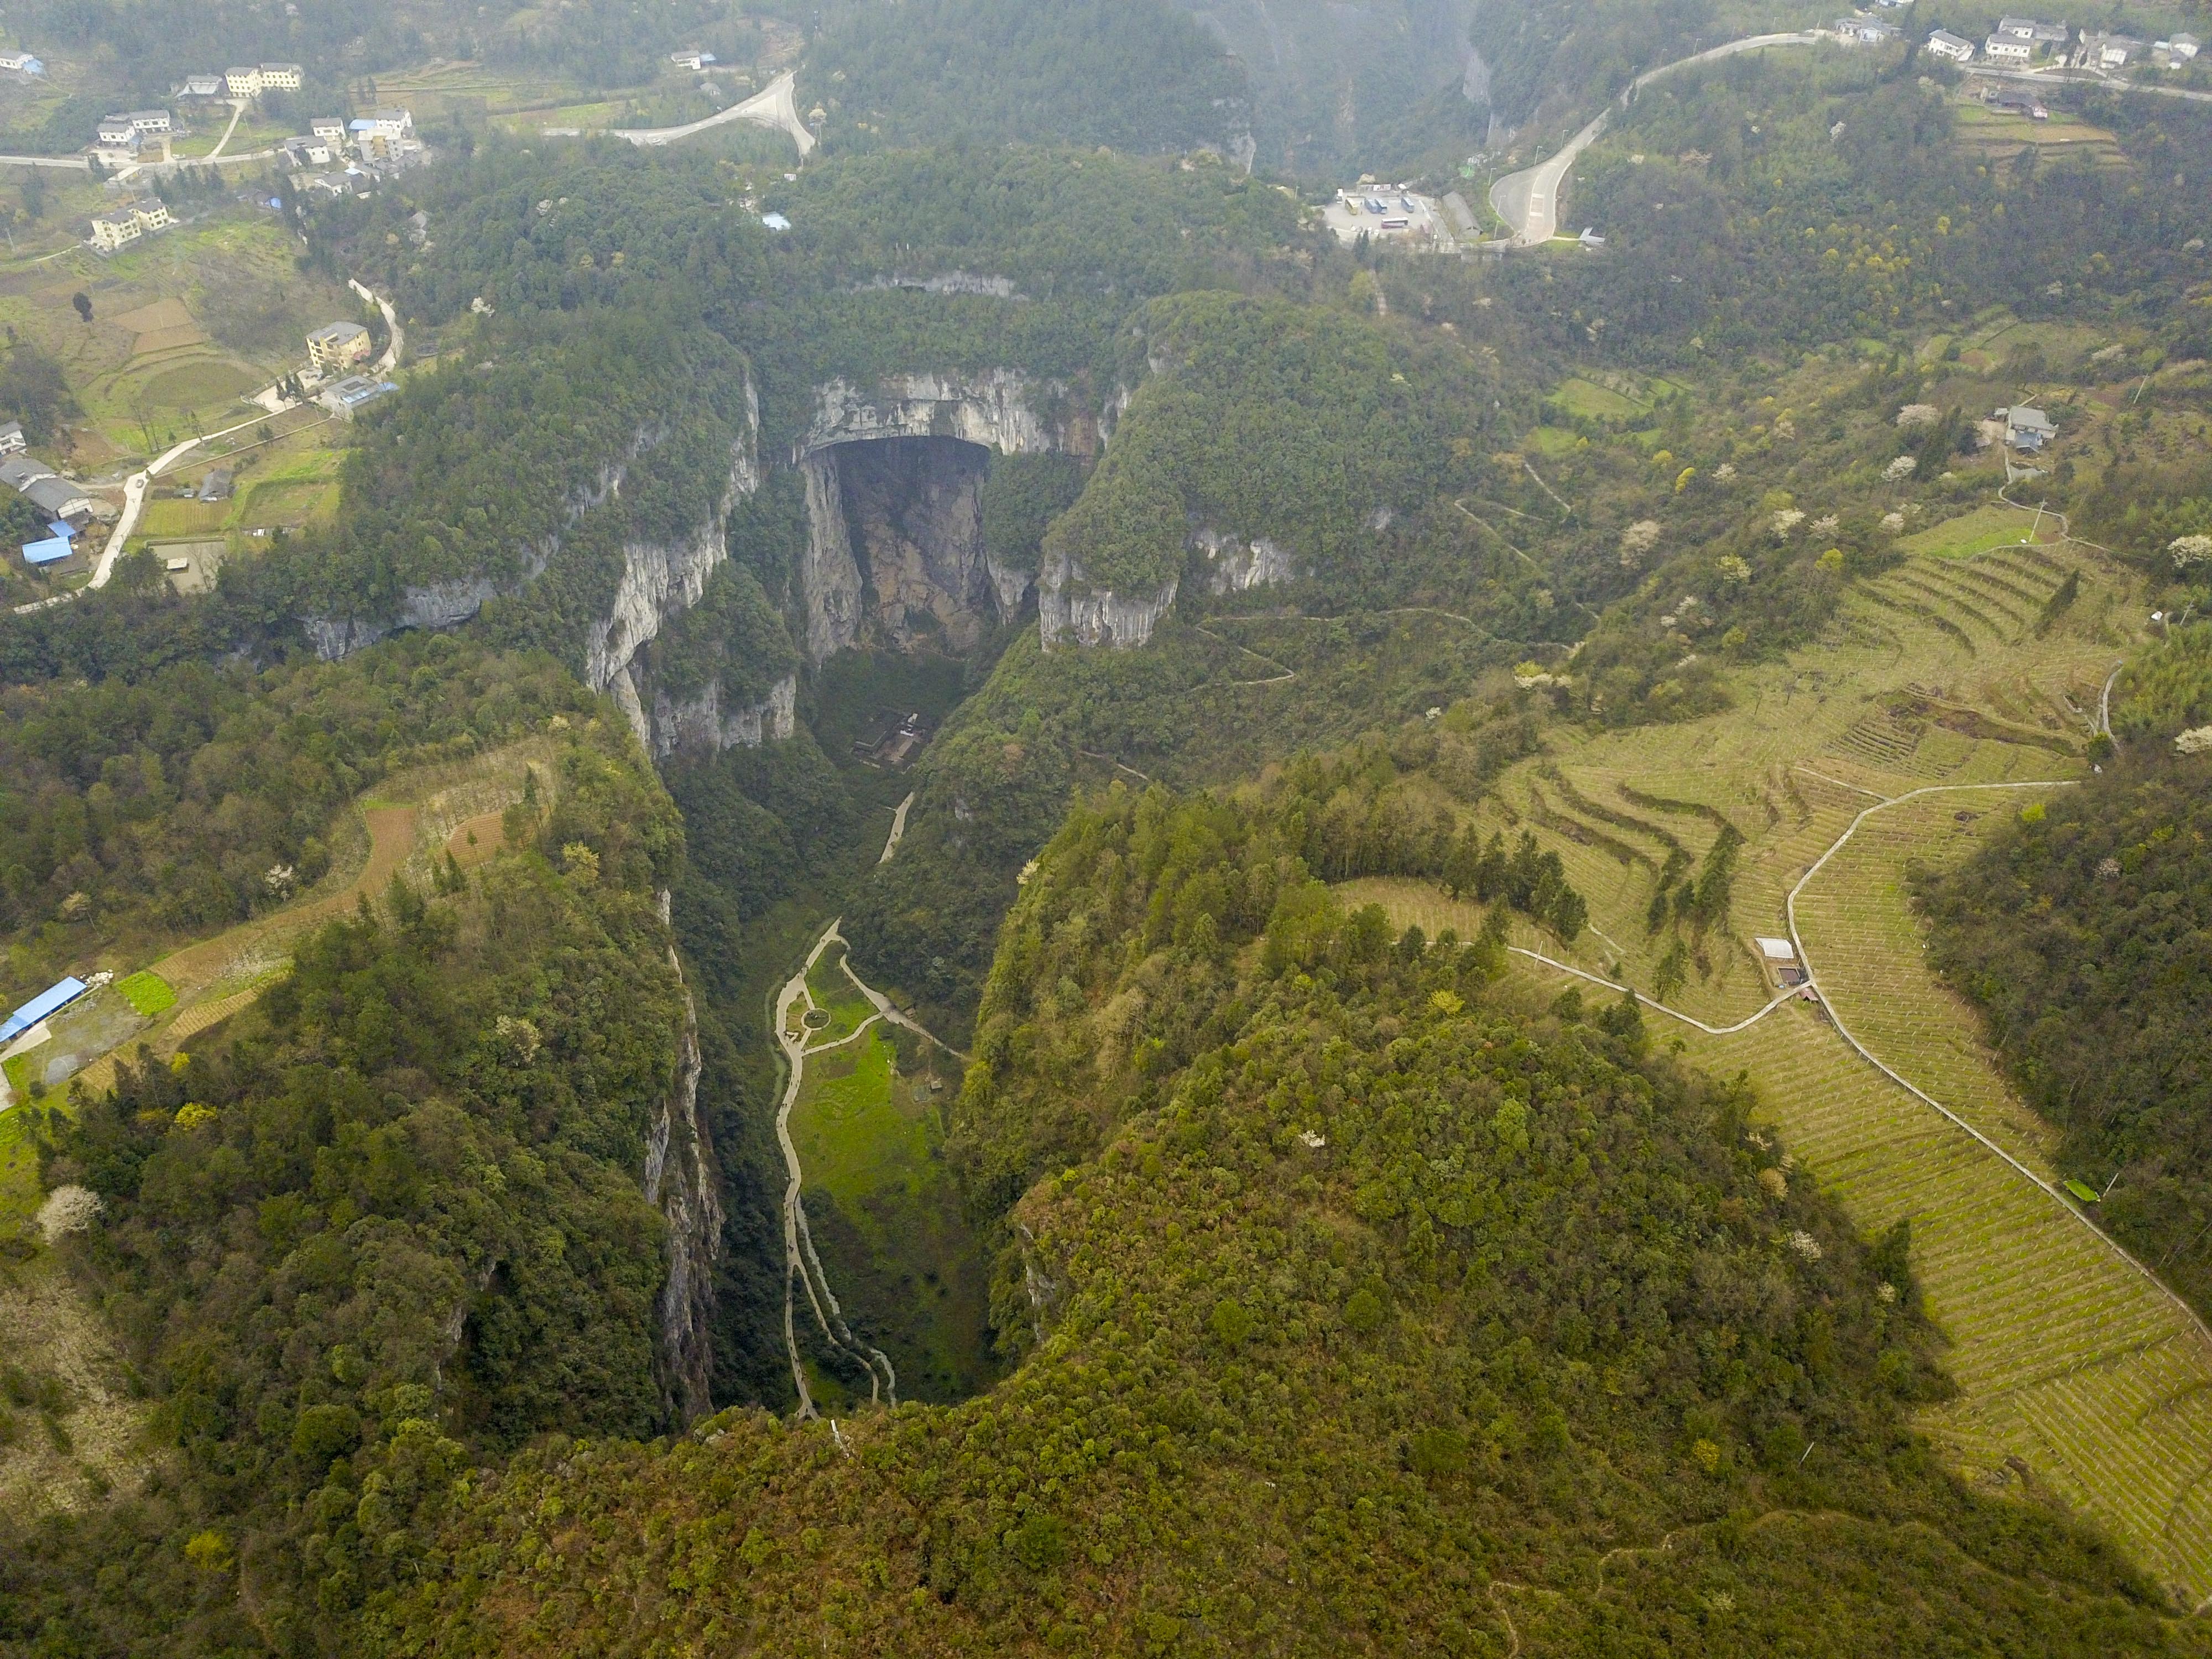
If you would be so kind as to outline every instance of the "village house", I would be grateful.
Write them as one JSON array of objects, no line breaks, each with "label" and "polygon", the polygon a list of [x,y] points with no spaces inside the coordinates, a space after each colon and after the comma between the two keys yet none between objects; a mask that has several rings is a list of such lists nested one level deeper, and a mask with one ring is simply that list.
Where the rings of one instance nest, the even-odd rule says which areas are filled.
[{"label": "village house", "polygon": [[2029,453],[2039,453],[2057,434],[2057,428],[2041,409],[2030,406],[2014,406],[1996,410],[1993,418],[2004,423],[2005,441],[2011,448]]},{"label": "village house", "polygon": [[1925,49],[1933,55],[1959,63],[1965,63],[1972,58],[1976,49],[1972,43],[1947,30],[1939,28],[1931,32],[1925,42]]},{"label": "village house", "polygon": [[17,453],[0,463],[0,483],[13,488],[52,519],[80,524],[92,516],[92,500],[77,486],[59,477],[53,470],[26,454]]},{"label": "village house", "polygon": [[362,375],[354,375],[342,379],[317,394],[316,402],[347,421],[351,421],[361,409],[380,398],[397,392],[397,385]]},{"label": "village house", "polygon": [[359,324],[342,321],[324,325],[306,336],[309,363],[319,374],[329,374],[368,359],[372,343],[368,331]]},{"label": "village house", "polygon": [[2084,33],[2075,55],[2077,65],[2109,71],[2120,70],[2143,55],[2146,50],[2145,43],[2139,40],[2118,34]]},{"label": "village house", "polygon": [[167,205],[157,200],[138,200],[118,205],[91,218],[89,242],[96,252],[109,254],[146,235],[173,226],[176,222]]},{"label": "village house", "polygon": [[2030,18],[2007,16],[2001,19],[1995,31],[1996,35],[2027,42],[2033,49],[2044,50],[2063,46],[2072,37],[2070,26],[2063,22],[2053,24]]},{"label": "village house", "polygon": [[304,72],[301,65],[291,63],[264,63],[258,66],[262,90],[278,90],[298,91],[303,87]]},{"label": "village house", "polygon": [[1896,37],[1897,31],[1893,27],[1870,17],[1855,15],[1838,19],[1833,27],[1838,38],[1846,45],[1881,45]]},{"label": "village house", "polygon": [[234,98],[258,99],[263,91],[264,84],[260,67],[254,65],[232,68],[226,70],[224,78],[229,95]]},{"label": "village house", "polygon": [[33,76],[40,76],[44,74],[44,64],[34,55],[27,52],[0,52],[0,70],[14,71]]}]

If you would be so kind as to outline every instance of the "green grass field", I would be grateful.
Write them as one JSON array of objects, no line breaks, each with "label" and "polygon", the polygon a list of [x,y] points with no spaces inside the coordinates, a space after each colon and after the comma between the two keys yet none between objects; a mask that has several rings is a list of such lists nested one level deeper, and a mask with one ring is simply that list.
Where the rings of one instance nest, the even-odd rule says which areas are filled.
[{"label": "green grass field", "polygon": [[1644,412],[1649,406],[1618,392],[1579,378],[1571,378],[1564,382],[1553,395],[1552,403],[1571,416],[1602,419],[1626,418]]},{"label": "green grass field", "polygon": [[811,1232],[848,1318],[890,1355],[900,1376],[902,1397],[951,1400],[972,1393],[987,1381],[988,1269],[963,1216],[957,1187],[941,1158],[942,1124],[927,1072],[897,1064],[898,1048],[879,1024],[841,1048],[812,1055],[788,1126],[805,1172],[805,1200]]},{"label": "green grass field", "polygon": [[854,984],[844,969],[846,953],[842,944],[834,944],[822,952],[807,975],[808,992],[816,1009],[831,1016],[827,1026],[810,1026],[814,1034],[808,1046],[817,1048],[836,1043],[851,1036],[875,1012],[873,1006]]},{"label": "green grass field", "polygon": [[1571,453],[1585,441],[1571,431],[1563,428],[1539,426],[1524,434],[1522,443],[1523,448],[1540,455],[1551,456]]},{"label": "green grass field", "polygon": [[150,539],[190,539],[220,535],[231,512],[230,501],[206,502],[155,497],[146,501],[137,529]]}]

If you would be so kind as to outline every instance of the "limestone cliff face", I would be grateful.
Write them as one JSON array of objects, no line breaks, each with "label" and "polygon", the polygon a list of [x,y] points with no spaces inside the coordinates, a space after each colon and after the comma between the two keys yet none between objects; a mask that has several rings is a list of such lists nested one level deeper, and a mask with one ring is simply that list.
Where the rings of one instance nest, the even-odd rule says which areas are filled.
[{"label": "limestone cliff face", "polygon": [[905,651],[927,647],[959,653],[973,649],[998,617],[1000,589],[984,554],[980,489],[988,465],[988,452],[967,441],[926,437],[833,446],[806,459],[811,532],[801,580],[807,602],[809,653],[817,661],[837,649],[866,642]]},{"label": "limestone cliff face", "polygon": [[[585,643],[585,678],[593,690],[612,695],[642,743],[651,749],[654,737],[641,684],[639,654],[672,618],[697,602],[712,572],[725,561],[727,518],[738,501],[760,487],[757,394],[750,377],[744,383],[745,423],[730,452],[728,473],[711,513],[688,533],[667,544],[634,542],[624,545],[623,569],[606,613],[590,624]],[[301,624],[319,656],[332,660],[405,629],[450,629],[467,621],[502,589],[487,578],[407,588],[394,615],[379,619],[304,617]],[[667,437],[665,428],[647,428],[635,434],[623,457],[608,462],[569,501],[572,520],[619,494],[630,461]],[[536,578],[558,550],[558,541],[528,550],[517,589]]]},{"label": "limestone cliff face", "polygon": [[498,590],[489,580],[477,579],[405,588],[398,611],[389,619],[307,617],[301,620],[310,643],[322,660],[336,660],[398,632],[413,629],[446,630],[471,618]]},{"label": "limestone cliff face", "polygon": [[799,574],[805,617],[804,651],[812,663],[855,646],[963,652],[974,648],[991,627],[1020,614],[1034,578],[991,560],[983,546],[980,490],[992,453],[1094,453],[1102,440],[1097,419],[1069,407],[1066,388],[1003,369],[975,374],[895,375],[866,390],[837,380],[817,388],[815,413],[793,457],[805,475],[810,538]]},{"label": "limestone cliff face", "polygon": [[1218,595],[1247,591],[1256,586],[1273,586],[1292,580],[1297,573],[1290,553],[1267,538],[1255,538],[1249,542],[1204,528],[1194,534],[1192,545],[1206,558],[1209,591]]},{"label": "limestone cliff face", "polygon": [[623,547],[623,570],[607,615],[592,624],[586,641],[586,680],[594,690],[610,691],[627,715],[641,744],[652,749],[654,737],[646,714],[639,655],[670,619],[697,603],[711,574],[726,558],[727,520],[738,500],[758,489],[760,478],[757,448],[758,409],[755,389],[749,379],[745,386],[746,427],[738,441],[732,447],[730,471],[713,514],[689,536],[672,545],[633,543]]},{"label": "limestone cliff face", "polygon": [[[668,1269],[657,1304],[659,1352],[665,1401],[672,1417],[685,1425],[712,1410],[708,1387],[712,1365],[710,1324],[714,1304],[714,1267],[724,1219],[713,1151],[696,1101],[702,1066],[694,1006],[687,986],[684,994],[685,1016],[675,1085],[661,1104],[650,1132],[642,1182],[643,1195],[668,1222]],[[670,896],[665,889],[658,896],[664,923],[670,918]],[[669,960],[681,979],[682,967],[672,949]]]},{"label": "limestone cliff face", "polygon": [[1161,616],[1172,605],[1179,583],[1174,577],[1155,592],[1122,593],[1091,586],[1077,562],[1067,559],[1049,561],[1038,579],[1039,628],[1043,647],[1048,651],[1067,641],[1087,647],[1134,647],[1146,644]]},{"label": "limestone cliff face", "polygon": [[1089,452],[1096,439],[1095,424],[1081,413],[1055,414],[1050,411],[1065,406],[1066,389],[1055,382],[1036,380],[1015,370],[996,369],[969,374],[921,374],[889,376],[871,388],[860,388],[840,378],[817,387],[815,412],[805,435],[793,448],[794,464],[833,445],[894,437],[950,437],[1005,453]]},{"label": "limestone cliff face", "polygon": [[859,641],[863,615],[862,580],[843,508],[842,485],[833,449],[803,460],[809,538],[799,572],[805,619],[803,649],[810,661],[817,664]]},{"label": "limestone cliff face", "polygon": [[754,703],[724,708],[720,683],[712,683],[696,697],[678,702],[657,691],[647,716],[650,750],[657,761],[678,753],[716,752],[735,747],[757,747],[765,742],[787,740],[796,733],[797,679],[795,673],[774,684],[766,698]]}]

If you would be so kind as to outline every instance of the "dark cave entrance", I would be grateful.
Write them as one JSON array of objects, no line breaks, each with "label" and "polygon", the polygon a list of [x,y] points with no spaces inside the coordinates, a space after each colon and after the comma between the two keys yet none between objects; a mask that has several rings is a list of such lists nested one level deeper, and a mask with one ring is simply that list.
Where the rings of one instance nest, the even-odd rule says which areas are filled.
[{"label": "dark cave entrance", "polygon": [[983,494],[994,458],[986,446],[949,436],[856,440],[827,447],[805,459],[811,545],[805,568],[809,654],[818,661],[836,651],[858,647],[964,655],[979,647],[997,625],[1018,613],[1027,587],[1026,577],[1000,580],[991,568],[983,534]]}]

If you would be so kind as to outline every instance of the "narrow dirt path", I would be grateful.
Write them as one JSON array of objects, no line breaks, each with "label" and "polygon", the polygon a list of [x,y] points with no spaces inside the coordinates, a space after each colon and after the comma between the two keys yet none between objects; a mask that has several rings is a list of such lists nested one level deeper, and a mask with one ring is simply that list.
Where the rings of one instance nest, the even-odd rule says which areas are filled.
[{"label": "narrow dirt path", "polygon": [[905,833],[908,814],[916,798],[915,793],[911,792],[897,805],[888,837],[878,860],[879,865],[889,864]]}]

